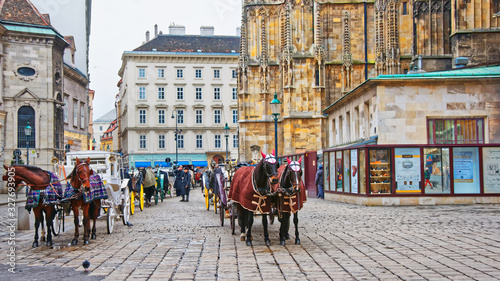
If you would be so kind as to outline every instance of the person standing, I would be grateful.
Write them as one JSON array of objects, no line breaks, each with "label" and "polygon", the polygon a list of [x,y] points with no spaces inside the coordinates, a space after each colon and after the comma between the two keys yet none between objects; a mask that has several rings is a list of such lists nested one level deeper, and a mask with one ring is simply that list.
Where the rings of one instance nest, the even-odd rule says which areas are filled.
[{"label": "person standing", "polygon": [[151,167],[148,167],[145,174],[144,185],[144,190],[146,198],[146,206],[149,207],[151,206],[151,196],[153,195],[156,181],[155,178],[155,176],[151,169]]},{"label": "person standing", "polygon": [[316,185],[318,189],[318,193],[317,198],[325,199],[324,198],[324,188],[323,190],[324,184],[324,175],[323,166],[321,163],[318,167],[318,170],[316,174],[315,181],[315,185]]},{"label": "person standing", "polygon": [[182,166],[175,166],[174,169],[173,174],[174,172],[174,187],[176,192],[176,196],[180,196],[181,194],[182,186],[180,180],[179,180],[181,176],[182,170]]},{"label": "person standing", "polygon": [[190,186],[191,177],[187,167],[185,167],[181,170],[176,178],[176,185],[178,180],[181,190],[182,199],[179,201],[181,202],[189,202],[189,198]]}]

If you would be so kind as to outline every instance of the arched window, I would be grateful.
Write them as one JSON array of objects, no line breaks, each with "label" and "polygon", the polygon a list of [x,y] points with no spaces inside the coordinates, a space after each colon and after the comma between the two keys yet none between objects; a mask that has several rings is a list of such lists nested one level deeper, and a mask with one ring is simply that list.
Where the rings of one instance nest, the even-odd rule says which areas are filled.
[{"label": "arched window", "polygon": [[36,134],[35,113],[34,109],[30,106],[21,106],[18,111],[18,143],[17,148],[26,148],[27,143],[27,139],[25,133],[25,129],[29,122],[31,128],[31,134],[29,137],[29,147],[34,148],[36,144],[35,139]]}]

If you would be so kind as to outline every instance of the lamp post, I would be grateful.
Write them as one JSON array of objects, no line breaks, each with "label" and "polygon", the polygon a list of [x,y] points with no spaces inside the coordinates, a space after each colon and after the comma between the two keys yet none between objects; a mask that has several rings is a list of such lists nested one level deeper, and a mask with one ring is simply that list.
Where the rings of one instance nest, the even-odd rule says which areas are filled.
[{"label": "lamp post", "polygon": [[275,157],[278,158],[278,138],[277,134],[278,132],[277,123],[279,115],[280,115],[281,103],[278,99],[277,97],[277,93],[274,94],[274,99],[270,102],[273,118],[273,119],[275,123]]},{"label": "lamp post", "polygon": [[92,145],[92,150],[95,150],[96,142],[95,138],[93,138]]},{"label": "lamp post", "polygon": [[227,123],[226,123],[224,128],[226,144],[226,163],[228,159],[228,142],[229,132],[230,128],[229,128]]},{"label": "lamp post", "polygon": [[[176,157],[176,160],[174,164],[178,164],[178,134],[179,134],[183,131],[178,129],[178,109],[177,111],[176,108],[172,113],[171,118],[174,119],[175,119],[175,139]],[[174,112],[175,110],[175,115],[174,117]]]},{"label": "lamp post", "polygon": [[26,141],[27,151],[27,165],[29,165],[29,138],[31,134],[32,130],[32,128],[29,124],[29,122],[27,122],[27,126],[25,128]]}]

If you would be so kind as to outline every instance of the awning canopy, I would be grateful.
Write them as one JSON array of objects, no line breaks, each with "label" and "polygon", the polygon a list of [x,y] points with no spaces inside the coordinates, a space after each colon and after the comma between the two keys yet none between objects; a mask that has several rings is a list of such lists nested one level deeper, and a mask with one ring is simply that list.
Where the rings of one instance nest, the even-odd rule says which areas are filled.
[{"label": "awning canopy", "polygon": [[180,160],[180,162],[179,160],[177,164],[180,165],[189,165],[190,164],[189,161],[184,161]]},{"label": "awning canopy", "polygon": [[193,166],[198,167],[206,167],[208,166],[208,162],[206,161],[192,161]]},{"label": "awning canopy", "polygon": [[171,163],[172,165],[171,161],[170,163],[168,163],[164,161],[155,161],[154,164],[155,168],[156,166],[163,167],[171,167]]},{"label": "awning canopy", "polygon": [[146,161],[142,162],[136,161],[135,163],[135,167],[138,168],[146,168],[151,166],[151,162],[150,161],[144,162]]}]

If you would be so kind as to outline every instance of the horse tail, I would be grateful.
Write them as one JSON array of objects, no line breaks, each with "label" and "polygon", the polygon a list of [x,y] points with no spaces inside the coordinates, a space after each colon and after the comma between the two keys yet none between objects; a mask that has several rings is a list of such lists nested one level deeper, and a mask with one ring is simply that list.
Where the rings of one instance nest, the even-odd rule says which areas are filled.
[{"label": "horse tail", "polygon": [[89,209],[89,213],[90,217],[92,220],[96,220],[100,215],[101,205],[101,201],[99,200],[93,200],[90,204]]}]

